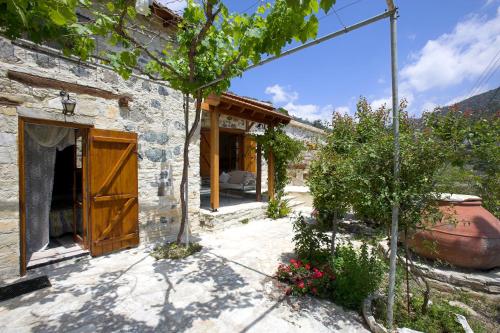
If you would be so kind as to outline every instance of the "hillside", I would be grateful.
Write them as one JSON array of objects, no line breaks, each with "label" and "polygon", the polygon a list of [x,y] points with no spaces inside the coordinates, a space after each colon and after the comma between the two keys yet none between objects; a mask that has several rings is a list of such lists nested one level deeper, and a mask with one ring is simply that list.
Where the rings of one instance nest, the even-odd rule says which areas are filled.
[{"label": "hillside", "polygon": [[458,111],[463,113],[466,112],[473,118],[492,118],[496,116],[500,115],[500,86],[498,88],[476,95],[464,100],[459,102],[452,106],[446,106],[441,108],[437,112],[445,114],[449,112],[452,108],[456,108]]}]

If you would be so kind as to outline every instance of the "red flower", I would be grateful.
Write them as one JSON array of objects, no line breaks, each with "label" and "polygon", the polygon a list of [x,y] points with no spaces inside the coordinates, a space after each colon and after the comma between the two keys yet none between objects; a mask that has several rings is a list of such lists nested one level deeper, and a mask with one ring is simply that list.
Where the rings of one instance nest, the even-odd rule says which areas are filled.
[{"label": "red flower", "polygon": [[310,264],[306,264],[305,267],[306,270],[310,270],[311,267]]},{"label": "red flower", "polygon": [[318,279],[323,277],[324,273],[318,270],[315,270],[312,276],[313,278]]},{"label": "red flower", "polygon": [[304,281],[300,280],[301,281],[298,281],[297,285],[300,289],[304,289],[305,287]]},{"label": "red flower", "polygon": [[299,268],[299,263],[295,262],[294,261],[293,265],[295,268]]},{"label": "red flower", "polygon": [[317,288],[313,287],[311,290],[313,294],[317,294],[318,293]]},{"label": "red flower", "polygon": [[294,259],[290,259],[290,263],[293,264],[295,264],[297,261]]},{"label": "red flower", "polygon": [[299,259],[297,262],[299,266],[302,266],[302,263]]}]

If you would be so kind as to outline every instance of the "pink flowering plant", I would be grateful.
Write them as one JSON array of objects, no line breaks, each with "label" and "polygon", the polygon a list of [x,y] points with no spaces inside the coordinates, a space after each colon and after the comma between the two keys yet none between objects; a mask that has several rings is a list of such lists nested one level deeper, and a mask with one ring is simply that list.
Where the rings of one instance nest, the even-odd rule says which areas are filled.
[{"label": "pink flowering plant", "polygon": [[331,294],[332,289],[335,279],[335,275],[331,272],[314,267],[308,263],[304,263],[299,260],[291,259],[289,264],[280,264],[276,274],[277,279],[290,285],[286,290],[286,294],[303,295],[308,293],[319,296],[326,297]]}]

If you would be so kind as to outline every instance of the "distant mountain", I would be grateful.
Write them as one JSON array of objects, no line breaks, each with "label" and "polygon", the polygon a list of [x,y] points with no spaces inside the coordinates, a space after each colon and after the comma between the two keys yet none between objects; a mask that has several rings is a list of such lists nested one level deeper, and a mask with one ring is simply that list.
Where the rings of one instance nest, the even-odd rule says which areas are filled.
[{"label": "distant mountain", "polygon": [[473,118],[485,118],[489,119],[496,116],[500,116],[500,87],[497,88],[474,96],[473,96],[457,103],[453,105],[442,107],[435,112],[438,112],[444,114],[448,113],[450,110],[454,109],[460,112],[469,114]]}]

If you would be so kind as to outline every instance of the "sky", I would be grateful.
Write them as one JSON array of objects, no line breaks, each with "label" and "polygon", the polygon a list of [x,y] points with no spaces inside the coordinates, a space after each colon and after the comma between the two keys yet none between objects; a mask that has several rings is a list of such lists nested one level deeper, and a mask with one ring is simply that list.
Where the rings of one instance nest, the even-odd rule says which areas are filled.
[{"label": "sky", "polygon": [[[398,30],[398,73],[400,97],[408,100],[408,110],[412,116],[418,116],[424,111],[433,109],[437,106],[448,105],[479,93],[498,87],[500,83],[500,0],[394,0],[399,9]],[[387,19],[243,73],[243,77],[233,79],[230,90],[238,94],[272,102],[277,107],[284,107],[293,115],[311,120],[329,120],[333,111],[354,114],[357,100],[364,95],[375,108],[385,103],[390,107],[391,89],[389,20]],[[332,10],[327,17],[323,12],[317,13],[320,21],[318,37],[384,12],[386,4],[385,0],[336,0],[337,16]],[[225,0],[225,4],[233,11],[254,11],[260,1],[250,0]],[[177,0],[169,5],[182,9],[182,0]]]}]

